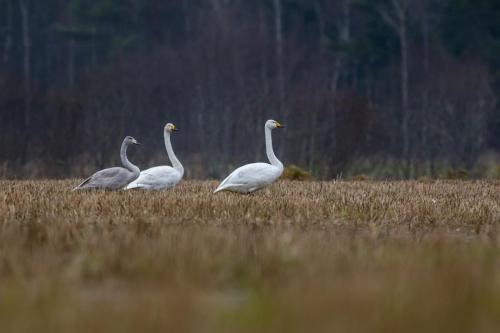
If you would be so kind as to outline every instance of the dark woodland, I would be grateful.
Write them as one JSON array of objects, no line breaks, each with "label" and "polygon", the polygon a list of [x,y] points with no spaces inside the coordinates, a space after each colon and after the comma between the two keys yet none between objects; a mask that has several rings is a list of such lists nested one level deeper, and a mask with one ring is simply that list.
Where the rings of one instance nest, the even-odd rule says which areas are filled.
[{"label": "dark woodland", "polygon": [[167,163],[162,133],[165,122],[174,122],[181,130],[173,139],[174,149],[185,166],[187,178],[219,178],[238,165],[265,159],[263,128],[266,119],[273,118],[288,126],[286,130],[273,133],[276,153],[286,165],[295,164],[319,179],[346,178],[364,174],[368,177],[400,179],[426,177],[500,177],[500,2],[495,0],[34,0],[0,0],[0,178],[52,178],[81,177],[101,168],[119,164],[119,147],[124,136],[132,135],[144,144],[130,149],[130,158],[142,168]]}]

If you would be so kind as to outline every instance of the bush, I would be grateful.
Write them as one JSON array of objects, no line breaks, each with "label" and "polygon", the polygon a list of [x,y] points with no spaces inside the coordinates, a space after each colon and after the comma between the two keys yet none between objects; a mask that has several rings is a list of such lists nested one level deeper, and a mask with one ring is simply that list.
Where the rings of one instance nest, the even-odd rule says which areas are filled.
[{"label": "bush", "polygon": [[312,180],[312,178],[311,174],[307,171],[306,171],[295,165],[290,165],[285,168],[283,173],[281,177],[281,179],[293,180],[304,181]]},{"label": "bush", "polygon": [[371,177],[365,174],[357,174],[359,175],[355,175],[351,177],[351,180],[356,181],[367,181],[371,180]]},{"label": "bush", "polygon": [[467,170],[463,169],[449,169],[443,174],[442,174],[440,178],[454,180],[465,180],[469,179],[469,173]]}]

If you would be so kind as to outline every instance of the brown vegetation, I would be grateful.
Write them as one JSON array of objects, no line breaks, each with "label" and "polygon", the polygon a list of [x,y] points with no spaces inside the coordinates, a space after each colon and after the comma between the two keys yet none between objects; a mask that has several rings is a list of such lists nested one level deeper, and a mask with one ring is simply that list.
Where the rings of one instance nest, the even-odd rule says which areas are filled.
[{"label": "brown vegetation", "polygon": [[500,183],[451,181],[404,182],[299,182],[281,181],[266,190],[247,196],[228,193],[212,194],[217,182],[184,181],[172,191],[164,193],[126,192],[69,192],[78,180],[66,181],[0,182],[0,332],[134,332],[138,331],[203,332],[343,332],[361,331],[382,332],[432,332],[455,331],[494,332],[500,324],[500,234],[497,229],[500,218]]},{"label": "brown vegetation", "polygon": [[293,164],[291,165],[286,166],[281,177],[281,179],[286,180],[305,181],[312,180],[312,178],[311,174],[307,171]]}]

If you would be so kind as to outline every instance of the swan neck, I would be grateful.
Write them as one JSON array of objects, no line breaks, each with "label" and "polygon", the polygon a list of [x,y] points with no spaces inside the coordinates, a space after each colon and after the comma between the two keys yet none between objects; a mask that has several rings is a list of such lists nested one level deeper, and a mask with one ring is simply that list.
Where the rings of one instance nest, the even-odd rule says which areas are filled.
[{"label": "swan neck", "polygon": [[272,130],[266,126],[265,129],[265,135],[266,153],[271,165],[275,166],[281,169],[283,169],[283,165],[278,159],[274,153],[273,147],[272,144],[272,136],[271,132]]},{"label": "swan neck", "polygon": [[164,136],[165,144],[168,156],[172,164],[173,168],[177,170],[181,175],[181,177],[184,173],[184,169],[182,165],[176,156],[173,150],[170,137],[170,133],[165,131]]},{"label": "swan neck", "polygon": [[122,165],[127,169],[132,172],[140,172],[139,168],[133,164],[128,160],[127,153],[127,149],[129,145],[129,143],[128,142],[124,140],[121,146],[120,154]]}]

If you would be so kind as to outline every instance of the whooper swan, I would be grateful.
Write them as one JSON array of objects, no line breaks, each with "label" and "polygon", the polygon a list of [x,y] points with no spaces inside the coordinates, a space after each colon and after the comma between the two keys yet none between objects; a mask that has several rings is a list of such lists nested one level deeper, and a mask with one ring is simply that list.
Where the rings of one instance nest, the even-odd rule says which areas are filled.
[{"label": "whooper swan", "polygon": [[105,189],[116,190],[124,188],[129,183],[136,179],[140,173],[140,169],[129,161],[127,157],[127,149],[130,144],[139,144],[136,139],[128,135],[123,141],[120,152],[121,160],[123,167],[114,167],[105,169],[97,172],[85,180],[79,185],[72,190],[74,191],[84,189]]},{"label": "whooper swan", "polygon": [[168,123],[164,128],[164,140],[167,153],[173,167],[169,166],[159,166],[148,169],[141,172],[139,177],[128,185],[126,189],[162,190],[167,190],[173,187],[182,179],[184,172],[184,168],[176,156],[173,150],[170,137],[170,134],[178,130],[174,124]]},{"label": "whooper swan", "polygon": [[215,193],[221,191],[229,191],[243,193],[250,193],[256,191],[265,187],[276,181],[281,175],[283,171],[283,165],[275,155],[273,150],[271,133],[273,129],[284,127],[280,123],[274,120],[268,120],[265,124],[265,135],[266,151],[270,164],[266,163],[254,163],[245,165],[235,170],[225,179],[221,183],[214,192]]}]

